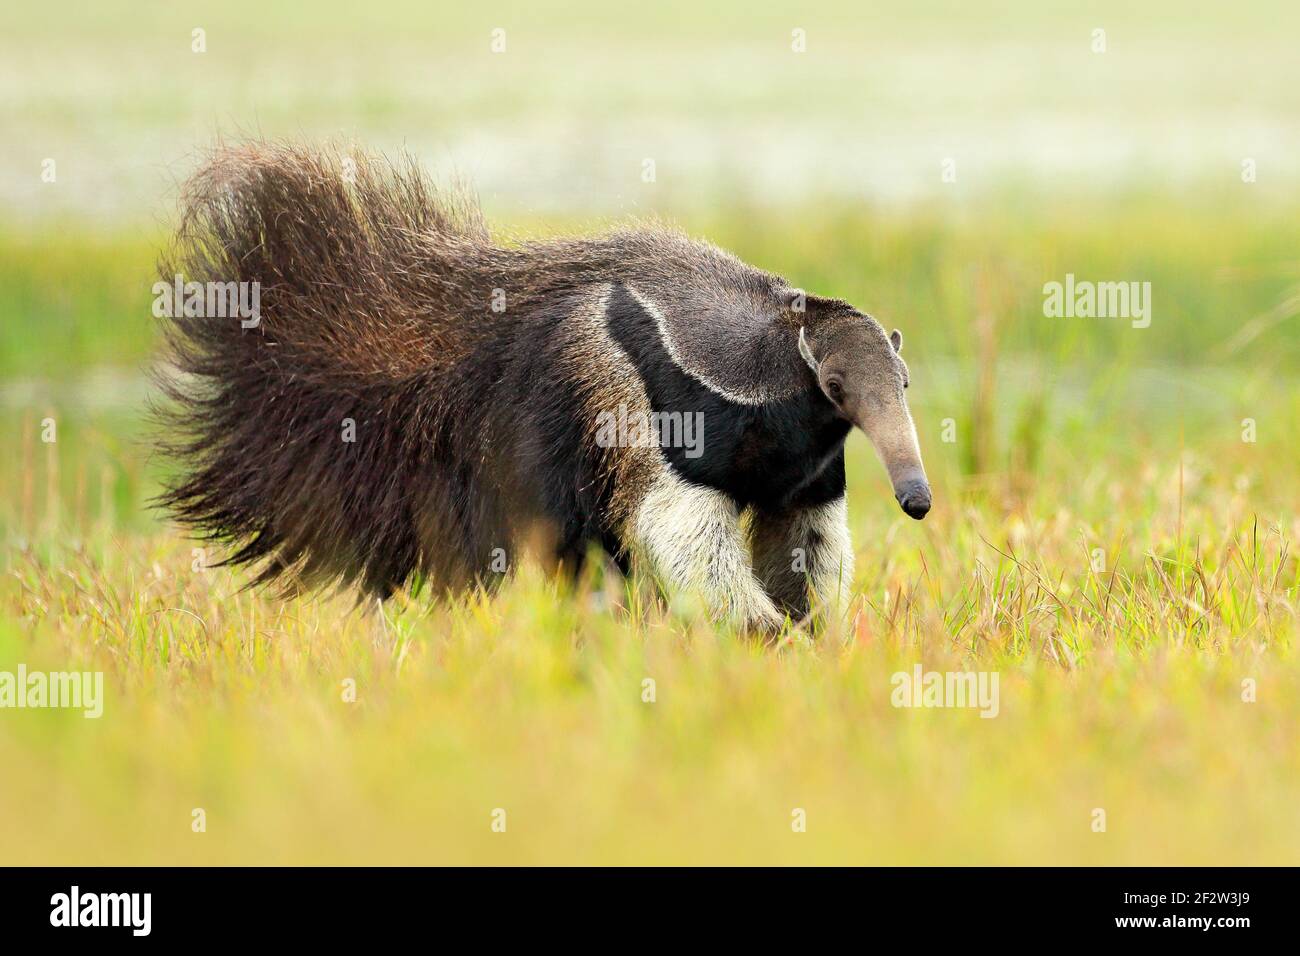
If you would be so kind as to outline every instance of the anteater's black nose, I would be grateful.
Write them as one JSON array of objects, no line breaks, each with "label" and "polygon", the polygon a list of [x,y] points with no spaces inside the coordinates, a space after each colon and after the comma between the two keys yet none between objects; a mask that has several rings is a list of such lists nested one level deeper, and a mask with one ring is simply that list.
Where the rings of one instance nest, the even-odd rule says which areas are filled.
[{"label": "anteater's black nose", "polygon": [[923,481],[917,480],[908,483],[896,491],[896,497],[903,511],[910,517],[917,520],[924,518],[931,508],[931,492],[929,486]]}]

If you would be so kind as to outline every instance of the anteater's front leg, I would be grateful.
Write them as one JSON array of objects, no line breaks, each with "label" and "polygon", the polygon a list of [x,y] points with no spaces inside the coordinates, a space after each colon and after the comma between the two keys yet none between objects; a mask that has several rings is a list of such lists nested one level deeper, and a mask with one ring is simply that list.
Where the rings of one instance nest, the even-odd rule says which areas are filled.
[{"label": "anteater's front leg", "polygon": [[729,496],[717,490],[687,482],[665,468],[653,481],[635,511],[632,530],[637,549],[650,560],[658,574],[672,587],[701,595],[715,612],[745,626],[764,629],[778,629],[785,619],[755,577],[735,504]]},{"label": "anteater's front leg", "polygon": [[853,571],[853,552],[847,525],[846,499],[841,496],[828,503],[779,511],[755,511],[751,533],[755,570],[764,587],[781,608],[797,620],[808,613],[810,589],[822,607],[843,606],[847,599]]}]

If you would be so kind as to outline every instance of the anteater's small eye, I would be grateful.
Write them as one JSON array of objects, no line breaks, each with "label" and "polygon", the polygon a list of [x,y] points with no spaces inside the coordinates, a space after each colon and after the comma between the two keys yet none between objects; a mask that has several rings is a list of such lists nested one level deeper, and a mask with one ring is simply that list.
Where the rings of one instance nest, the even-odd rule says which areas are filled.
[{"label": "anteater's small eye", "polygon": [[843,395],[842,387],[839,379],[830,379],[827,383],[827,391],[830,398],[837,403],[841,402]]}]

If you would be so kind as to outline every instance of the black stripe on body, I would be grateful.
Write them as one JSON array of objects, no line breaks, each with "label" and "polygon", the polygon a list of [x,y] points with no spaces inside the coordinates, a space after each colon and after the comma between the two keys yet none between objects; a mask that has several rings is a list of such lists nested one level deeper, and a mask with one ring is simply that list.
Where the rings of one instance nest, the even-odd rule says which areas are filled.
[{"label": "black stripe on body", "polygon": [[726,492],[742,508],[753,505],[765,510],[823,504],[844,495],[843,444],[851,425],[838,416],[814,384],[788,398],[757,405],[738,404],[714,392],[679,367],[670,356],[660,334],[657,322],[624,286],[618,283],[611,291],[606,312],[608,331],[640,372],[653,412],[703,415],[702,454],[689,458],[685,447],[661,447],[666,461],[682,479]]}]

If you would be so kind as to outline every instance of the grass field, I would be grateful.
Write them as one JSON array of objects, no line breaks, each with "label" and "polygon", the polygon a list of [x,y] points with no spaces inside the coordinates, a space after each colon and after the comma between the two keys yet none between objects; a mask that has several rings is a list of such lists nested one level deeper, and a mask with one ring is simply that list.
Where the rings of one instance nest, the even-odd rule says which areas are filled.
[{"label": "grass field", "polygon": [[[999,39],[1044,67],[1029,86],[1016,74],[926,80],[933,62],[992,63],[987,29],[937,4],[887,24],[848,20],[841,3],[814,12],[839,53],[867,44],[885,60],[814,59],[773,76],[758,69],[768,33],[788,47],[789,18],[768,12],[737,27],[705,8],[686,39],[666,14],[629,39],[621,20],[597,17],[572,34],[537,14],[518,12],[520,59],[495,81],[457,42],[491,27],[459,12],[435,35],[412,6],[363,25],[269,13],[225,61],[216,39],[235,30],[228,5],[188,15],[164,6],[150,29],[128,30],[88,6],[57,31],[42,17],[16,11],[0,42],[7,139],[19,141],[0,174],[0,444],[0,670],[103,671],[104,716],[67,709],[0,709],[0,863],[1295,863],[1300,857],[1300,662],[1296,651],[1300,576],[1300,185],[1293,160],[1295,60],[1259,28],[1209,20],[1165,33],[1156,14],[1109,13],[1117,76],[1046,70],[1091,22],[1032,12]],[[667,609],[598,567],[571,595],[526,564],[495,596],[446,601],[400,595],[381,607],[346,594],[288,600],[240,590],[245,580],[147,506],[167,467],[152,457],[145,374],[158,346],[149,293],[168,223],[158,155],[178,164],[225,118],[269,132],[431,143],[446,129],[458,161],[483,149],[484,205],[512,235],[588,228],[616,212],[657,212],[808,289],[845,297],[905,331],[911,401],[936,502],[923,524],[903,518],[863,437],[849,441],[849,502],[858,563],[850,608],[817,633],[789,629],[770,647],[735,634],[686,602]],[[795,149],[778,171],[806,186],[792,194],[762,188],[772,170],[717,145],[797,105],[810,143],[833,144],[849,110],[908,113],[886,78],[938,113],[932,129],[890,127],[935,183],[919,192],[862,153],[818,163]],[[1087,151],[978,153],[951,196],[937,182],[941,151],[981,139],[962,116],[1001,103],[993,141],[1050,109],[1101,111],[1131,137],[1137,173],[1118,177],[1121,162],[1060,182]],[[1043,285],[1065,277],[1152,283],[1152,324],[1044,316]],[[999,712],[893,706],[893,674],[924,670],[996,672]],[[175,27],[184,51],[192,20],[210,24],[212,66],[154,87],[141,65]],[[657,79],[617,71],[606,86],[544,74],[530,36],[565,46],[580,66],[634,63]],[[651,195],[618,184],[648,147],[708,160]],[[1166,177],[1161,152],[1187,143],[1150,123],[1196,100],[1181,131],[1215,130]],[[299,67],[240,84],[240,72],[269,49]],[[32,185],[47,149],[61,155],[58,192]],[[416,85],[442,55],[459,68],[450,87]],[[1256,53],[1240,102],[1217,84]],[[1272,174],[1245,185],[1237,163],[1248,147]],[[653,119],[655,147],[637,141],[635,116]],[[311,66],[319,49],[341,57],[334,73]],[[403,33],[387,56],[362,41]],[[62,43],[78,51],[74,67],[54,68]],[[1153,42],[1148,61],[1120,59],[1140,42]],[[712,42],[724,66],[702,67]]]}]

